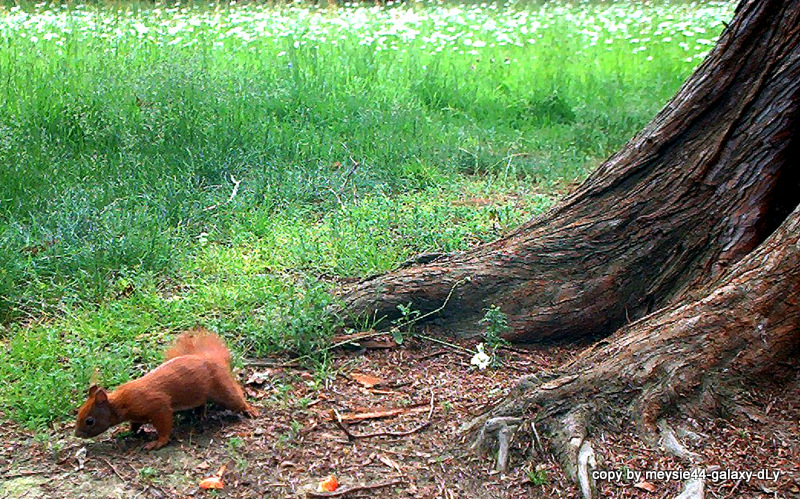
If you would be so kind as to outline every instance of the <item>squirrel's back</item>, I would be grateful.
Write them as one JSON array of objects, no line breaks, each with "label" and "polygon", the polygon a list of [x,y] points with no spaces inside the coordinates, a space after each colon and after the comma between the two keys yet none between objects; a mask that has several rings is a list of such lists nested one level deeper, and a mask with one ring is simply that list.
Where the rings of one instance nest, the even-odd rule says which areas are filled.
[{"label": "squirrel's back", "polygon": [[166,361],[185,355],[196,355],[208,358],[212,360],[217,364],[226,366],[230,368],[231,362],[231,355],[224,343],[217,335],[201,327],[196,327],[180,335],[176,340],[175,344],[165,352],[164,356]]}]

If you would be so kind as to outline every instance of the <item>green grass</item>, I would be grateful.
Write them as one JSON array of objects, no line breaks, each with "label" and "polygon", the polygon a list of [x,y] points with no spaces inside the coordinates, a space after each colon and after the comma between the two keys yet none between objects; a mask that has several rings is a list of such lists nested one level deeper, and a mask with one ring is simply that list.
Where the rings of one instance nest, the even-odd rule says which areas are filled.
[{"label": "green grass", "polygon": [[111,387],[152,367],[172,334],[198,323],[222,332],[239,355],[265,355],[289,350],[303,355],[317,350],[335,330],[338,320],[326,313],[331,279],[384,272],[417,252],[460,250],[493,238],[549,207],[566,186],[578,181],[652,117],[698,63],[731,14],[733,5],[718,3],[523,3],[467,5],[433,3],[319,8],[297,4],[185,5],[129,2],[107,5],[0,6],[0,382],[0,413],[34,427],[71,415],[93,375]]}]

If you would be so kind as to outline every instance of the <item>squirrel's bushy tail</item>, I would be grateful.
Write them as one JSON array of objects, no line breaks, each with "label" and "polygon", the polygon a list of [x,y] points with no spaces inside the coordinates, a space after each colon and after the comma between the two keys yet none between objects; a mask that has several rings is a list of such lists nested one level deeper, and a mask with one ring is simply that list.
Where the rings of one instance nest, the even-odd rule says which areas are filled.
[{"label": "squirrel's bushy tail", "polygon": [[165,360],[169,360],[184,355],[198,355],[213,359],[216,363],[225,365],[230,367],[231,363],[231,356],[229,351],[222,340],[215,334],[201,327],[196,327],[178,336],[174,345],[165,352]]}]

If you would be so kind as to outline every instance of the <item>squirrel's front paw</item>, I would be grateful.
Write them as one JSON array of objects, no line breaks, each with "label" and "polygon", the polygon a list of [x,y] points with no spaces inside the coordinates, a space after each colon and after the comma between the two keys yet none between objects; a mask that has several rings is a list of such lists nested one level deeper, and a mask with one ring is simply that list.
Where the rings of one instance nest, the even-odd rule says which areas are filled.
[{"label": "squirrel's front paw", "polygon": [[245,415],[250,418],[254,418],[258,417],[259,413],[259,411],[256,407],[252,405],[248,405],[247,409],[244,412]]},{"label": "squirrel's front paw", "polygon": [[144,450],[149,451],[158,449],[166,445],[168,441],[163,441],[158,440],[151,442],[147,443],[144,447]]}]

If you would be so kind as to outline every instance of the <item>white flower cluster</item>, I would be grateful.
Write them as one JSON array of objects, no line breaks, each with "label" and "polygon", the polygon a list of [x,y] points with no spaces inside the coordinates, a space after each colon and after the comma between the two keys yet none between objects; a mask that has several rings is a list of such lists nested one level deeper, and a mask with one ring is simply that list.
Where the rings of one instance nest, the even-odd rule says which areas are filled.
[{"label": "white flower cluster", "polygon": [[[704,34],[710,31],[717,33],[732,14],[734,3],[724,2],[655,4],[645,7],[624,2],[557,2],[545,2],[537,7],[513,3],[425,4],[407,3],[385,7],[354,4],[328,9],[301,3],[277,4],[267,3],[191,6],[157,6],[151,9],[113,9],[67,4],[39,4],[33,12],[0,6],[0,37],[16,36],[36,43],[44,41],[62,47],[66,40],[101,39],[110,42],[135,39],[144,43],[189,48],[202,45],[218,48],[234,47],[256,52],[272,46],[335,45],[346,39],[370,47],[376,52],[388,50],[405,51],[409,44],[432,55],[447,50],[477,54],[484,47],[523,47],[540,43],[572,43],[577,53],[598,45],[629,44],[633,53],[645,51],[651,44],[679,40],[690,59],[704,56],[714,39]],[[114,50],[114,43],[107,43],[108,50]]]},{"label": "white flower cluster", "polygon": [[491,363],[491,357],[485,353],[484,348],[484,343],[477,344],[477,352],[473,356],[471,360],[471,364],[482,370],[488,367]]}]

